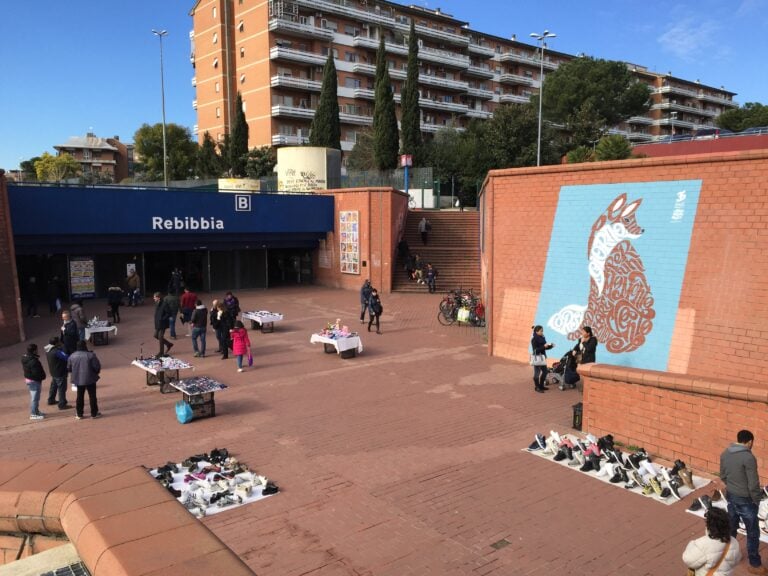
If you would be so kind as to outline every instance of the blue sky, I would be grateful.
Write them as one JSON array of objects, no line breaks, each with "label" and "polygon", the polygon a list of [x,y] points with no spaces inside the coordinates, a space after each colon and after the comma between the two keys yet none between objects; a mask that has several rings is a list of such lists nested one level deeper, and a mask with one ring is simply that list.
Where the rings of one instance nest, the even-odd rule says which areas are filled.
[{"label": "blue sky", "polygon": [[[192,0],[136,0],[129,2],[78,0],[5,1],[0,26],[0,168],[16,169],[20,160],[53,151],[53,146],[92,129],[98,136],[117,136],[129,143],[140,124],[161,122],[159,44],[151,28],[168,30],[164,43],[166,120],[192,128],[196,120],[191,104],[195,94],[190,81],[194,72],[189,63]],[[597,57],[629,61],[647,68],[735,91],[740,104],[751,101],[768,104],[768,76],[764,59],[768,51],[768,0],[690,0],[686,2],[612,0],[604,1],[541,0],[533,3],[510,0],[414,0],[406,3],[439,9],[469,23],[471,28],[506,38],[514,34],[522,41],[532,32],[553,31],[558,35],[548,43],[552,49],[574,54],[583,53]]]}]

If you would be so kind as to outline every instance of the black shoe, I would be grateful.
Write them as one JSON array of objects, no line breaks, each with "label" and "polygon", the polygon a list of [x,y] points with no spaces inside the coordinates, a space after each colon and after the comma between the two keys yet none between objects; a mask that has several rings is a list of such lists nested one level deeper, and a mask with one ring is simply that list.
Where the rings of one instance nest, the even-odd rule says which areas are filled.
[{"label": "black shoe", "polygon": [[578,469],[582,472],[587,472],[595,470],[593,464],[592,460],[588,460]]},{"label": "black shoe", "polygon": [[621,473],[619,468],[617,468],[614,474],[609,480],[610,483],[614,483],[614,484],[622,482],[623,480]]},{"label": "black shoe", "polygon": [[557,461],[561,461],[566,459],[567,456],[564,448],[560,448],[553,458],[553,460]]},{"label": "black shoe", "polygon": [[68,404],[66,404],[58,407],[59,410],[65,410],[73,408],[72,405]]},{"label": "black shoe", "polygon": [[91,418],[95,419],[98,418],[102,417],[102,414],[100,412],[96,412],[98,413],[92,415]]},{"label": "black shoe", "polygon": [[690,511],[697,511],[701,509],[702,508],[702,504],[700,500],[696,498],[691,504],[688,509]]},{"label": "black shoe", "polygon": [[47,403],[47,405],[52,406],[52,405],[56,405],[58,403],[55,400],[51,401],[52,400],[48,400]]},{"label": "black shoe", "polygon": [[267,483],[265,487],[262,491],[262,495],[265,496],[277,493],[279,490],[278,486],[271,481],[267,481]]},{"label": "black shoe", "polygon": [[546,391],[545,389],[540,387],[536,387],[534,392],[543,393]]},{"label": "black shoe", "polygon": [[592,468],[595,472],[600,470],[600,457],[593,453],[588,456],[588,461],[592,464]]}]

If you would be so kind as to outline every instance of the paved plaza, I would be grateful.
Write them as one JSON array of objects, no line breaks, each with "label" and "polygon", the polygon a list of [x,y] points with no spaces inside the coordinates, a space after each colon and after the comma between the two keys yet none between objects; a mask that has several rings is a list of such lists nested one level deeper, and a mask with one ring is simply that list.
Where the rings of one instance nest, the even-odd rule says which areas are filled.
[{"label": "paved plaza", "polygon": [[[0,349],[0,442],[3,458],[82,463],[125,463],[152,467],[222,447],[253,469],[275,481],[282,490],[279,495],[201,520],[260,576],[396,576],[511,575],[672,576],[685,573],[680,556],[688,540],[703,534],[703,521],[685,512],[688,501],[667,506],[523,452],[536,432],[570,431],[571,405],[579,400],[578,391],[534,393],[529,366],[489,357],[482,329],[438,324],[436,294],[383,294],[382,335],[366,332],[359,322],[358,292],[311,287],[239,292],[242,310],[273,310],[286,316],[271,335],[249,330],[254,352],[254,367],[238,374],[234,359],[220,360],[210,328],[207,358],[192,358],[192,344],[180,322],[172,355],[195,363],[194,375],[210,375],[231,387],[216,395],[216,417],[179,425],[173,409],[179,394],[160,395],[158,388],[145,386],[145,373],[129,365],[140,353],[155,354],[151,298],[139,308],[122,308],[118,335],[95,349],[104,369],[97,389],[103,419],[75,421],[73,410],[60,411],[44,405],[50,379],[45,382],[41,408],[49,417],[39,422],[28,420],[28,397],[19,360],[27,343]],[[363,354],[345,360],[309,343],[310,335],[338,317],[354,331],[362,327]],[[58,330],[59,320],[45,315],[26,321],[27,338],[42,347]],[[86,315],[107,317],[105,301],[86,302]],[[746,574],[745,562],[735,574]],[[207,306],[214,295],[204,294]]]}]

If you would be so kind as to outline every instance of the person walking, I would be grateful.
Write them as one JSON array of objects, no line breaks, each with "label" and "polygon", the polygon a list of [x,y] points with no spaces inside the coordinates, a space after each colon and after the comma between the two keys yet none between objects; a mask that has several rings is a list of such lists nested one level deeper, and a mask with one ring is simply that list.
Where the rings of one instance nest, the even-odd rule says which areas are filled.
[{"label": "person walking", "polygon": [[30,420],[41,420],[45,418],[44,414],[39,411],[39,402],[41,393],[42,383],[47,376],[39,359],[37,343],[30,343],[27,347],[26,353],[21,360],[25,382],[30,393]]},{"label": "person walking", "polygon": [[206,347],[206,336],[208,320],[208,311],[200,299],[196,299],[196,306],[191,315],[190,319],[190,323],[192,327],[191,334],[194,353],[194,357],[205,357]]},{"label": "person walking", "polygon": [[436,279],[438,275],[437,269],[433,267],[431,263],[427,263],[427,268],[425,272],[427,286],[430,293],[434,293],[436,290]]},{"label": "person walking", "polygon": [[377,334],[381,334],[380,325],[380,317],[383,312],[383,307],[378,292],[375,288],[372,288],[369,300],[369,306],[368,304],[370,318],[368,324],[368,330],[370,333],[372,324],[375,322]]},{"label": "person walking", "polygon": [[57,314],[61,307],[61,286],[58,276],[54,275],[48,282],[46,293],[49,306],[49,311],[51,315]]},{"label": "person walking", "polygon": [[195,310],[198,300],[197,295],[186,286],[180,300],[182,319],[182,323],[187,325],[187,336],[191,336],[192,327],[190,323],[193,312]]},{"label": "person walking", "polygon": [[68,356],[76,351],[76,345],[79,339],[79,334],[77,326],[75,322],[71,317],[71,312],[64,310],[61,315],[62,319],[61,334],[61,340],[64,351]]},{"label": "person walking", "polygon": [[168,293],[164,299],[169,314],[168,321],[168,326],[171,339],[177,339],[176,328],[176,320],[179,315],[180,307],[180,300],[178,295],[174,293]]},{"label": "person walking", "polygon": [[243,356],[247,354],[250,355],[250,349],[251,345],[247,331],[242,321],[238,320],[234,323],[234,327],[230,331],[230,339],[232,342],[232,351],[235,356],[237,364],[238,372],[243,372]]},{"label": "person walking", "polygon": [[737,434],[736,442],[727,447],[720,457],[720,478],[725,485],[728,513],[730,520],[730,536],[736,537],[740,519],[744,524],[747,535],[747,555],[749,563],[749,574],[768,575],[768,570],[762,563],[759,551],[760,531],[757,514],[762,492],[757,469],[757,461],[751,450],[754,442],[754,434],[748,430],[740,430]]},{"label": "person walking", "polygon": [[67,363],[69,355],[64,350],[61,340],[57,335],[50,339],[49,344],[45,348],[47,361],[51,378],[50,390],[47,401],[47,405],[58,405],[58,410],[64,410],[72,407],[67,402],[66,396],[67,380]]},{"label": "person walking", "polygon": [[217,306],[217,321],[218,325],[217,332],[217,337],[219,340],[220,349],[222,354],[221,359],[228,359],[229,348],[231,347],[230,331],[234,328],[234,324],[235,320],[223,302],[219,302]]},{"label": "person walking", "polygon": [[362,325],[365,321],[365,313],[368,308],[368,304],[372,289],[372,287],[369,279],[366,279],[363,284],[360,290],[360,301],[361,307],[360,318],[360,322]]},{"label": "person walking", "polygon": [[424,216],[420,221],[418,226],[418,230],[420,234],[423,245],[427,245],[428,241],[428,233],[432,230],[432,226],[428,219]]},{"label": "person walking", "polygon": [[113,286],[108,288],[108,292],[107,299],[114,324],[120,323],[120,316],[119,309],[122,304],[123,292],[119,286]]},{"label": "person walking", "polygon": [[126,279],[126,285],[128,293],[128,305],[129,307],[138,305],[139,298],[139,294],[141,287],[140,277],[135,270],[131,270]]},{"label": "person walking", "polygon": [[728,513],[724,510],[713,506],[705,513],[706,531],[705,535],[688,543],[682,555],[683,562],[695,576],[730,576],[742,558],[738,541],[731,536],[730,523]]},{"label": "person walking", "polygon": [[233,323],[237,318],[237,317],[241,310],[239,304],[239,300],[235,297],[231,291],[227,291],[225,295],[223,302],[231,316]]},{"label": "person walking", "polygon": [[85,341],[85,331],[87,324],[87,320],[83,305],[83,301],[78,298],[70,307],[70,314],[77,327],[79,340]]},{"label": "person walking", "polygon": [[[554,347],[554,343],[547,343],[544,334],[543,328],[540,324],[532,327],[533,331],[531,342],[532,353],[535,355],[543,355],[546,359],[546,350],[550,349]],[[535,387],[535,391],[541,393],[545,392],[548,388],[546,385],[546,379],[548,368],[546,364],[540,366],[534,365],[534,372],[533,376]]]},{"label": "person walking", "polygon": [[155,304],[154,321],[154,338],[159,341],[159,351],[158,356],[164,356],[173,346],[174,344],[165,339],[165,331],[168,329],[170,313],[166,302],[162,297],[161,292],[155,292],[153,296]]},{"label": "person walking", "polygon": [[74,419],[81,420],[84,416],[84,403],[85,393],[88,392],[91,418],[97,418],[101,417],[98,407],[96,391],[96,383],[100,378],[101,364],[95,353],[88,350],[86,341],[78,341],[76,352],[68,358],[68,370],[72,375],[72,384],[77,387],[77,392],[75,408],[76,414]]}]

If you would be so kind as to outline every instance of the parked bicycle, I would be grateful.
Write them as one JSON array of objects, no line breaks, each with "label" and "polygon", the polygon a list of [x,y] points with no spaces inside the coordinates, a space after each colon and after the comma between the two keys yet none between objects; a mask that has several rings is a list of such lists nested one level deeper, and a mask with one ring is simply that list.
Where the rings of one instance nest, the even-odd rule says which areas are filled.
[{"label": "parked bicycle", "polygon": [[441,324],[447,326],[456,322],[469,324],[473,326],[485,326],[485,309],[480,298],[474,295],[471,289],[465,290],[460,288],[449,292],[444,296],[439,305],[438,320]]}]

